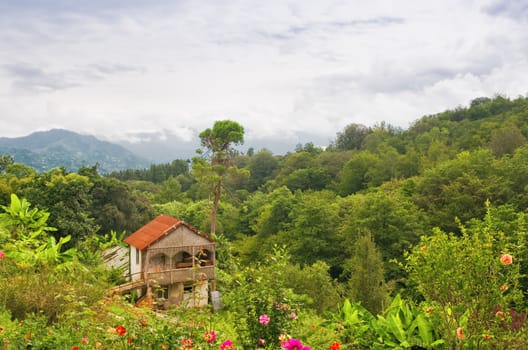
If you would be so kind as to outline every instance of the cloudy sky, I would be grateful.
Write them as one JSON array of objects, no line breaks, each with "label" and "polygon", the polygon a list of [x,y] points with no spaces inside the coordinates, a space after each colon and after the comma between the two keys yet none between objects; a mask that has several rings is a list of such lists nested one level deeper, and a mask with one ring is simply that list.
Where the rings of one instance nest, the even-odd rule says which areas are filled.
[{"label": "cloudy sky", "polygon": [[246,128],[246,144],[262,142],[274,152],[274,144],[315,142],[326,146],[349,123],[359,123],[370,126],[383,121],[404,128],[422,116],[468,104],[475,97],[501,94],[512,98],[528,95],[528,0],[361,1],[351,0],[191,0],[159,1],[129,0],[0,0],[0,136],[17,137],[39,130],[64,128],[114,141],[170,140],[174,143],[195,141],[198,133],[220,119],[236,120]]}]

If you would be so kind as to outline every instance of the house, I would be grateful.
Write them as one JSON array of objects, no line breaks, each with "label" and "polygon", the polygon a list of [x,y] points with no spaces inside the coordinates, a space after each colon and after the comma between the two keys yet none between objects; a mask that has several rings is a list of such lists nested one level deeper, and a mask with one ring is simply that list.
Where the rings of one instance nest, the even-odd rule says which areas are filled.
[{"label": "house", "polygon": [[130,283],[113,288],[115,293],[135,289],[145,301],[156,300],[158,306],[166,308],[172,305],[202,306],[207,305],[209,292],[215,290],[215,244],[211,237],[185,222],[176,218],[164,215],[160,215],[123,240],[129,245],[129,271]]}]

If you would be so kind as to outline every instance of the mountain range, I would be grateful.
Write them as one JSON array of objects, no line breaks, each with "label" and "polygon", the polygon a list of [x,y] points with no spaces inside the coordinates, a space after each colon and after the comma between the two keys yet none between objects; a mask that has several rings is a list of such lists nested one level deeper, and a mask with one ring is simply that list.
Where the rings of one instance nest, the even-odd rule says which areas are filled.
[{"label": "mountain range", "polygon": [[[79,167],[98,164],[98,168],[101,173],[130,169],[142,169],[152,164],[169,163],[176,159],[190,159],[196,155],[196,149],[200,147],[198,135],[191,141],[184,141],[169,133],[163,137],[148,137],[143,140],[135,142],[121,140],[112,142],[99,139],[92,135],[87,135],[63,129],[52,129],[47,131],[38,131],[25,136],[12,138],[0,137],[0,155],[8,154],[14,157],[15,161],[32,167],[39,171],[46,171],[58,167],[63,167],[73,172],[78,171]],[[260,140],[248,140],[251,144],[245,144],[238,148],[244,153],[250,148],[257,150],[266,149],[275,154],[285,154],[304,142],[314,142],[318,145],[328,145],[330,141],[319,138],[315,135],[300,133],[294,137],[288,137]]]},{"label": "mountain range", "polygon": [[79,134],[71,131],[60,129],[51,129],[53,130],[35,132],[27,136],[14,138],[0,137],[0,154],[7,154],[12,156],[17,163],[21,163],[32,167],[39,171],[46,171],[58,167],[63,167],[71,171],[76,171],[83,166],[92,166],[98,163],[98,168],[101,173],[108,173],[114,171],[129,169],[138,169],[148,167],[152,162],[134,153],[122,146],[114,143],[100,140],[93,136]]}]

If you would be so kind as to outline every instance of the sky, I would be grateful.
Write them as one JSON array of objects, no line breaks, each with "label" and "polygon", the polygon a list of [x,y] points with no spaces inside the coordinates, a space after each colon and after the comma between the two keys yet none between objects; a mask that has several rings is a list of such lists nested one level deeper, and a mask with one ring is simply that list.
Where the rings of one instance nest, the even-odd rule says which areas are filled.
[{"label": "sky", "polygon": [[528,0],[361,1],[353,0],[181,0],[169,1],[117,0],[0,0],[0,137],[19,137],[38,131],[61,128],[92,135],[104,140],[139,144],[150,141],[175,145],[199,141],[197,134],[222,119],[234,120],[244,126],[246,144],[255,145],[280,153],[280,148],[308,142],[326,147],[350,123],[372,126],[384,122],[405,129],[424,116],[467,105],[476,97],[500,95],[512,98],[528,95]]}]

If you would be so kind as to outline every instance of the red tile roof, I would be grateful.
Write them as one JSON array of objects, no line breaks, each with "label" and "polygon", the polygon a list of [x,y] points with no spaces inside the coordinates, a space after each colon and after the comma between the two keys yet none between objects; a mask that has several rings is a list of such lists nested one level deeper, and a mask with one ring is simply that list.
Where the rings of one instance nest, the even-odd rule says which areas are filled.
[{"label": "red tile roof", "polygon": [[181,225],[184,225],[197,234],[213,242],[213,240],[206,234],[200,231],[184,221],[165,215],[160,215],[152,220],[123,240],[128,244],[142,250],[146,248],[169,232]]}]

